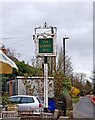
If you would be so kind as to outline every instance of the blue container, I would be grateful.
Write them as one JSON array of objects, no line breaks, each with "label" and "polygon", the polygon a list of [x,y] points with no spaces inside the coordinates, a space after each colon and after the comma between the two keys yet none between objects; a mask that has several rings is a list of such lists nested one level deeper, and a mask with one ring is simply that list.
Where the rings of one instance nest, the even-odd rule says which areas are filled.
[{"label": "blue container", "polygon": [[56,108],[56,103],[55,98],[49,98],[48,101],[48,109],[50,112],[54,112]]}]

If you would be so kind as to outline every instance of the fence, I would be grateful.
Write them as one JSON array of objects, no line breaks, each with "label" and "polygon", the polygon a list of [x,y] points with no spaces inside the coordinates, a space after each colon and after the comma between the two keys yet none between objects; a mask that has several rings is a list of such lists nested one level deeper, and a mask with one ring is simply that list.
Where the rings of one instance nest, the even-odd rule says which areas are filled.
[{"label": "fence", "polygon": [[46,119],[49,120],[47,119],[51,120],[55,120],[53,113],[48,113],[40,112],[42,113],[38,112],[26,111],[19,111],[18,114],[19,117],[21,117],[21,120],[42,120]]},{"label": "fence", "polygon": [[16,112],[18,111],[2,111],[1,114],[1,120],[45,120],[43,119],[48,120],[56,120],[56,119],[53,114],[54,113],[44,113],[43,111],[43,113],[28,111],[22,111]]}]

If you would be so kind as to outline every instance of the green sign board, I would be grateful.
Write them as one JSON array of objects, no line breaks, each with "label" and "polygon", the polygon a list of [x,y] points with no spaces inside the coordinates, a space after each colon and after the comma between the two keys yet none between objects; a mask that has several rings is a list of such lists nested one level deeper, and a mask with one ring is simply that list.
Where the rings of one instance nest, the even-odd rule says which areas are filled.
[{"label": "green sign board", "polygon": [[39,53],[53,53],[53,38],[41,38],[43,39],[39,39]]}]

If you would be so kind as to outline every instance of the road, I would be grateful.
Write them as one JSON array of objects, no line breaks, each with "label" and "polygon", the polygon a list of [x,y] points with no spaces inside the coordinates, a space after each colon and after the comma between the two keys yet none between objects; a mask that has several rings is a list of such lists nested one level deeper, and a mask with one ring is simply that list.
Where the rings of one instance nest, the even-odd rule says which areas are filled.
[{"label": "road", "polygon": [[73,117],[76,118],[95,118],[95,105],[92,104],[91,100],[87,97],[80,97],[80,99],[78,103],[74,106],[73,111]]}]

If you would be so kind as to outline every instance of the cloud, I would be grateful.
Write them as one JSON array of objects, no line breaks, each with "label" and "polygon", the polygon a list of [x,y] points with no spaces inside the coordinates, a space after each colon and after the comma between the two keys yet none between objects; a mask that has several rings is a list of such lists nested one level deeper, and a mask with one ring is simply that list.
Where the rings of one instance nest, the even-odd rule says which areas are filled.
[{"label": "cloud", "polygon": [[[44,24],[46,21],[48,25],[53,26],[58,28],[57,35],[57,46],[58,48],[62,47],[62,39],[64,35],[69,35],[70,39],[66,42],[66,50],[72,59],[72,62],[75,69],[81,69],[85,71],[86,69],[90,71],[93,69],[88,65],[91,64],[92,66],[92,62],[93,36],[93,5],[92,3],[84,2],[69,2],[71,3],[65,2],[46,2],[48,3],[40,2],[27,2],[23,3],[17,2],[15,3],[3,3],[2,6],[2,10],[3,18],[2,16],[3,23],[3,27],[2,25],[3,31],[2,29],[3,33],[2,32],[3,37],[11,37],[15,36],[18,37],[31,35],[27,38],[17,39],[4,40],[5,45],[8,45],[8,47],[12,47],[21,53],[21,58],[27,61],[29,61],[35,54],[35,47],[34,43],[32,39],[32,35],[34,34],[34,28],[36,27]],[[10,42],[15,42],[16,43],[14,44],[10,44],[7,43],[12,43]],[[85,67],[83,67],[83,63],[84,64],[86,63]],[[27,39],[24,42],[23,39]],[[24,51],[29,51],[27,52],[22,52]],[[14,41],[18,41],[20,42],[16,42]]]}]

